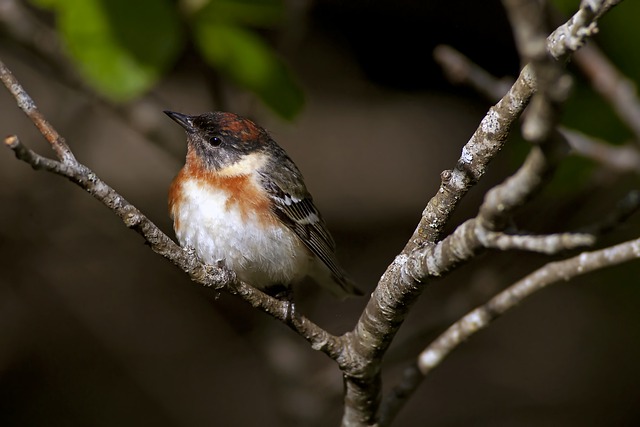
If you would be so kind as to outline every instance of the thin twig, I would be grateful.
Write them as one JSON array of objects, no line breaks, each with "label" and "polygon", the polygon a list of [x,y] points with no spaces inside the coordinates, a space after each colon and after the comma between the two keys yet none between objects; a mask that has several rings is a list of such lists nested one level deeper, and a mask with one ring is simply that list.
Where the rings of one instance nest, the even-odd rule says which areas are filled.
[{"label": "thin twig", "polygon": [[48,123],[31,98],[6,66],[0,60],[0,79],[16,100],[18,107],[27,115],[50,144],[57,156],[64,162],[69,162],[76,160],[65,141],[52,126]]},{"label": "thin twig", "polygon": [[590,246],[594,244],[596,239],[595,235],[586,233],[562,233],[538,236],[538,235],[521,234],[515,235],[499,232],[495,232],[483,229],[483,234],[478,236],[484,247],[502,250],[519,250],[542,253],[552,255],[567,250]]},{"label": "thin twig", "polygon": [[569,53],[574,52],[581,48],[586,42],[586,40],[598,32],[597,22],[600,17],[623,0],[582,0],[578,11],[571,17],[567,23],[557,28],[548,38],[548,49],[552,56],[559,60],[566,59]]}]

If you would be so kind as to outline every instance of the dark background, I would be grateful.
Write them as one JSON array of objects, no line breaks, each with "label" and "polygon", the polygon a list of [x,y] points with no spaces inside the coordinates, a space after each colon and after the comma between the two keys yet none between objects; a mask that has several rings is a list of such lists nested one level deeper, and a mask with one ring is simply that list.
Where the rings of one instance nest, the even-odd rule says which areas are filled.
[{"label": "dark background", "polygon": [[[193,285],[187,276],[148,249],[138,235],[126,229],[114,215],[73,184],[43,172],[36,173],[6,150],[0,154],[0,426],[195,426],[206,425],[317,426],[338,425],[342,411],[340,374],[334,364],[282,325],[233,297]],[[452,87],[432,60],[432,49],[441,42],[453,45],[499,77],[516,75],[519,63],[504,14],[498,1],[324,1],[313,3],[300,40],[286,57],[306,91],[306,109],[292,122],[283,121],[259,106],[244,112],[234,107],[244,102],[230,99],[230,109],[253,117],[268,129],[298,164],[337,241],[341,260],[362,288],[369,292],[410,236],[428,199],[437,191],[440,171],[451,168],[490,104],[468,89]],[[640,421],[640,344],[638,262],[551,287],[534,296],[461,347],[430,375],[398,418],[396,425],[586,426],[634,425]],[[166,191],[182,162],[143,138],[106,109],[55,79],[36,57],[5,38],[0,40],[0,55],[83,162],[173,237],[166,207]],[[408,362],[450,323],[549,259],[535,254],[488,252],[444,278],[431,283],[405,323],[385,361],[385,386],[393,385]],[[638,179],[571,159],[548,189],[517,217],[518,226],[543,233],[576,228],[598,220]],[[187,54],[153,92],[158,108],[151,111],[179,151],[184,149],[184,134],[160,112],[162,108],[195,114],[216,108],[203,91],[204,77]],[[352,329],[367,298],[339,302],[310,284],[296,290],[300,310],[335,334]],[[451,226],[475,214],[485,190],[514,171],[527,148],[515,137],[480,184],[466,197]],[[6,92],[0,95],[0,133],[19,135],[24,143],[42,153],[50,153],[46,144]],[[638,236],[637,217],[599,242],[600,246]],[[569,104],[571,125],[588,127],[600,117]],[[626,133],[618,123],[599,136],[619,142]],[[610,13],[620,20],[626,4]]]}]

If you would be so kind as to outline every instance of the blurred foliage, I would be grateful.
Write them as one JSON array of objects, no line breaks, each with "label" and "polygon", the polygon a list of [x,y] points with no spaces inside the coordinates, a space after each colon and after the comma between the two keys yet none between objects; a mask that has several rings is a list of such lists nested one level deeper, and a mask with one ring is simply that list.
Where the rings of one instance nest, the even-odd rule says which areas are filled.
[{"label": "blurred foliage", "polygon": [[160,0],[138,0],[134,8],[128,0],[84,0],[80,1],[66,0],[37,0],[41,5],[45,4],[56,12],[58,30],[70,54],[84,77],[100,92],[117,101],[124,101],[139,95],[155,83],[175,58],[182,44],[182,35],[179,29],[179,24],[169,2]]},{"label": "blurred foliage", "polygon": [[55,14],[57,28],[70,56],[85,79],[100,93],[117,102],[129,101],[152,88],[175,63],[187,46],[187,41],[192,39],[196,49],[206,63],[220,72],[239,86],[254,93],[270,108],[285,118],[293,118],[303,106],[303,93],[283,62],[265,40],[255,30],[274,29],[283,24],[284,8],[281,0],[184,0],[177,4],[169,0],[30,0],[37,6],[51,10]]},{"label": "blurred foliage", "polygon": [[254,31],[249,30],[246,25],[257,27],[269,28],[282,22],[284,10],[279,0],[212,0],[204,7],[192,15],[191,21],[197,46],[204,58],[209,64],[227,75],[239,85],[255,93],[268,105],[284,117],[291,118],[299,111],[303,103],[303,95],[283,63]]}]

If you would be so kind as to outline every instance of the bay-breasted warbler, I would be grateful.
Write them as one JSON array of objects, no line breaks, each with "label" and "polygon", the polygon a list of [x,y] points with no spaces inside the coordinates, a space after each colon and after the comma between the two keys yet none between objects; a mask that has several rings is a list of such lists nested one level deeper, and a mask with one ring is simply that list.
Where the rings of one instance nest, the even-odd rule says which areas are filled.
[{"label": "bay-breasted warbler", "polygon": [[187,148],[186,163],[171,184],[169,195],[169,208],[177,238],[182,246],[194,248],[197,256],[206,264],[215,264],[222,260],[242,280],[260,289],[289,286],[308,276],[339,297],[362,294],[349,279],[336,258],[334,242],[304,183],[303,178],[297,167],[285,152],[264,129],[247,119],[232,113],[212,112],[194,116],[168,111],[164,112],[185,129],[187,136]]}]

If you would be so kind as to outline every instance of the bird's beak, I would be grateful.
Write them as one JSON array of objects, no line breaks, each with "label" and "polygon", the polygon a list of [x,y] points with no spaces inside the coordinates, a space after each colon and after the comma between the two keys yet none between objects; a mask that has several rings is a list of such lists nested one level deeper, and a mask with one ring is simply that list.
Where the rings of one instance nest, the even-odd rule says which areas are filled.
[{"label": "bird's beak", "polygon": [[190,133],[194,131],[193,118],[195,117],[184,114],[165,110],[164,113],[177,123],[183,127],[186,131]]}]

